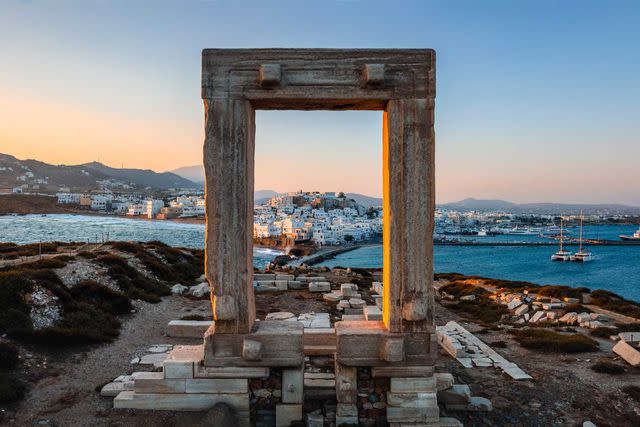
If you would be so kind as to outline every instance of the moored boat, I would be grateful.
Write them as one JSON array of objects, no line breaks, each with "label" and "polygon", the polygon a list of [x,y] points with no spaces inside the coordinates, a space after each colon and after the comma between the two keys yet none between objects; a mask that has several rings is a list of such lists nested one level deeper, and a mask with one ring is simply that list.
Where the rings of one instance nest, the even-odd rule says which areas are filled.
[{"label": "moored boat", "polygon": [[551,261],[563,262],[570,261],[572,256],[571,252],[564,249],[563,246],[564,241],[563,230],[563,224],[561,218],[560,227],[560,235],[559,239],[560,245],[559,249],[556,253],[551,256]]},{"label": "moored boat", "polygon": [[632,235],[631,236],[627,235],[619,235],[619,236],[622,240],[629,241],[640,241],[640,228],[638,228],[638,230]]}]

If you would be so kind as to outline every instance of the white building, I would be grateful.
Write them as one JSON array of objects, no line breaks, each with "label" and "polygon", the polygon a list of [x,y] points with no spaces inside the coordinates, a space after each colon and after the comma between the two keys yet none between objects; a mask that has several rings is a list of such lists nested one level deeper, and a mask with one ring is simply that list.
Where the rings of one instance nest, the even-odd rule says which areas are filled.
[{"label": "white building", "polygon": [[165,205],[164,201],[160,200],[150,199],[145,202],[146,204],[146,212],[147,217],[151,219],[155,217]]}]

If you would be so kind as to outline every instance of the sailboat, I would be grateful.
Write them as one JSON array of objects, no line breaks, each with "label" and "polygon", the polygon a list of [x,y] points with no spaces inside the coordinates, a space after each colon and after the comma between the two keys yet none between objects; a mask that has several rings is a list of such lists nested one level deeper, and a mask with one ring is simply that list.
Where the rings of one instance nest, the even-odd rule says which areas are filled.
[{"label": "sailboat", "polygon": [[571,252],[563,249],[563,222],[561,217],[560,226],[560,248],[556,253],[551,256],[551,261],[555,261],[564,262],[571,260]]},{"label": "sailboat", "polygon": [[583,249],[583,216],[581,212],[580,223],[579,249],[579,251],[570,257],[570,261],[575,262],[583,262],[592,261],[595,257],[589,252],[585,252]]}]

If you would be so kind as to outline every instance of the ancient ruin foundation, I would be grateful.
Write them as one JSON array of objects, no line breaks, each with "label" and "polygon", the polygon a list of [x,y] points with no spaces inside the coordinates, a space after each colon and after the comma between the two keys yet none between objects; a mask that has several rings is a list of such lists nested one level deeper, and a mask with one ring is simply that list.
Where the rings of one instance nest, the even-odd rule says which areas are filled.
[{"label": "ancient ruin foundation", "polygon": [[[164,378],[186,378],[187,388],[202,385],[214,390],[188,409],[204,409],[219,400],[233,406],[245,424],[249,424],[248,378],[265,376],[272,367],[282,372],[282,402],[276,407],[276,425],[302,419],[304,342],[304,327],[298,322],[272,320],[256,321],[252,256],[252,234],[254,177],[255,109],[293,110],[380,110],[384,111],[383,134],[384,263],[382,321],[340,321],[335,324],[335,380],[337,401],[336,424],[357,424],[357,368],[369,368],[374,378],[390,378],[386,416],[392,426],[430,425],[460,425],[456,420],[440,418],[436,395],[438,384],[433,368],[437,347],[433,318],[434,135],[435,51],[423,49],[204,49],[202,57],[202,95],[205,111],[204,163],[206,175],[206,276],[212,288],[212,305],[215,321],[205,334],[203,347],[165,361]],[[211,379],[221,379],[214,386],[205,382]]]}]

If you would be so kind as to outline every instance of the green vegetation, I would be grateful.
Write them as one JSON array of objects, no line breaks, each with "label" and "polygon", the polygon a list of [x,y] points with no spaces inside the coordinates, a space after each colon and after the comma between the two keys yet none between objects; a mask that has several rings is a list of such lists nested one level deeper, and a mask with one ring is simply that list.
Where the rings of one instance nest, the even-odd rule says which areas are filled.
[{"label": "green vegetation", "polygon": [[487,291],[480,287],[472,285],[457,281],[455,281],[446,285],[445,285],[440,288],[440,292],[445,292],[458,298],[464,296],[473,294],[477,296],[488,293]]},{"label": "green vegetation", "polygon": [[486,323],[494,323],[499,321],[503,315],[508,313],[507,307],[502,305],[493,303],[492,301],[484,297],[478,297],[473,301],[461,301],[446,306],[451,309],[452,309],[462,315],[471,319]]},{"label": "green vegetation", "polygon": [[24,396],[26,389],[25,385],[18,377],[15,372],[20,364],[20,360],[18,356],[18,348],[7,342],[0,342],[0,403],[7,403],[19,400]]},{"label": "green vegetation", "polygon": [[626,371],[625,367],[615,363],[604,360],[600,360],[590,367],[595,372],[615,375],[619,375],[625,373]]},{"label": "green vegetation", "polygon": [[[447,280],[453,282],[461,282],[471,280],[476,280],[481,281],[484,285],[516,292],[521,292],[528,291],[544,297],[563,299],[564,298],[576,298],[582,301],[584,294],[589,294],[591,300],[589,304],[598,306],[611,311],[638,319],[640,319],[640,303],[628,300],[614,293],[603,290],[597,290],[591,291],[590,289],[583,287],[574,288],[567,286],[538,285],[530,282],[495,279],[478,276],[467,276],[457,273],[439,273],[434,275],[434,280]],[[576,310],[571,310],[578,312],[589,312],[587,307],[579,308],[575,305]]]},{"label": "green vegetation", "polygon": [[514,338],[522,347],[542,352],[553,353],[573,353],[599,351],[599,347],[597,341],[581,334],[564,334],[545,329],[520,329],[510,331]]},{"label": "green vegetation", "polygon": [[203,251],[193,250],[188,251],[168,246],[162,242],[152,241],[144,245],[140,243],[128,242],[115,242],[111,244],[111,248],[124,252],[131,253],[157,278],[164,281],[194,281],[204,272],[203,268],[204,264],[204,255]]},{"label": "green vegetation", "polygon": [[640,319],[640,304],[632,301],[627,300],[616,294],[605,290],[596,290],[591,293],[591,304],[602,308],[608,310],[628,316],[638,319]]},{"label": "green vegetation", "polygon": [[107,268],[107,273],[112,279],[116,281],[118,287],[131,299],[140,299],[147,302],[156,303],[160,301],[160,296],[170,295],[170,289],[166,284],[156,279],[150,278],[128,264],[126,260],[116,255],[109,254],[100,256],[95,260]]}]

